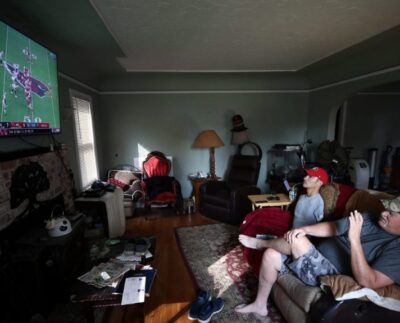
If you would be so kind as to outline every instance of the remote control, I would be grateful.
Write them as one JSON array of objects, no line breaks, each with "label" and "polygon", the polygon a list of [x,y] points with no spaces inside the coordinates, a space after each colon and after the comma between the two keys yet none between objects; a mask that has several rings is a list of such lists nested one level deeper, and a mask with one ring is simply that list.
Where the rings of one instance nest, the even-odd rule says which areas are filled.
[{"label": "remote control", "polygon": [[257,234],[256,237],[258,239],[267,240],[279,238],[275,235],[269,234]]}]

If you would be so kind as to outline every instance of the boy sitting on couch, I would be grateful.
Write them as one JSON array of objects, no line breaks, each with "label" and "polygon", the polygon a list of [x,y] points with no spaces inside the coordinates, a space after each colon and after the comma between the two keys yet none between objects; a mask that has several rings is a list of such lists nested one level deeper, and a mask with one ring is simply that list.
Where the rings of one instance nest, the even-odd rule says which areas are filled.
[{"label": "boy sitting on couch", "polygon": [[[319,192],[321,187],[329,182],[329,175],[323,168],[315,167],[311,169],[305,169],[307,175],[303,180],[303,186],[306,190],[306,194],[302,194],[299,198],[294,211],[293,228],[301,227],[319,222],[323,219],[324,213],[324,202]],[[254,249],[276,248],[283,248],[287,247],[286,243],[282,245],[279,239],[267,240],[263,240],[244,235],[239,235],[239,242],[246,247]],[[286,249],[287,253],[290,251]]]}]

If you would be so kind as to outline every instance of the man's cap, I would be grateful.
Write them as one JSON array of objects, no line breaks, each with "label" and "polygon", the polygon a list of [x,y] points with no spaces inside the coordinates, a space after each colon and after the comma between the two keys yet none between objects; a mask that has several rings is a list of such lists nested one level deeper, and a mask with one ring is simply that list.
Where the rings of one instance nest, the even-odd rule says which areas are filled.
[{"label": "man's cap", "polygon": [[329,182],[329,176],[325,169],[318,167],[314,167],[310,169],[304,169],[309,176],[312,177],[317,177],[321,180],[323,184],[328,184]]},{"label": "man's cap", "polygon": [[395,198],[390,200],[381,200],[381,201],[383,205],[387,210],[395,212],[400,213],[400,197]]},{"label": "man's cap", "polygon": [[249,128],[245,127],[243,119],[241,115],[237,114],[232,117],[233,129],[232,127],[231,131],[241,132],[239,131],[244,131],[248,129]]}]

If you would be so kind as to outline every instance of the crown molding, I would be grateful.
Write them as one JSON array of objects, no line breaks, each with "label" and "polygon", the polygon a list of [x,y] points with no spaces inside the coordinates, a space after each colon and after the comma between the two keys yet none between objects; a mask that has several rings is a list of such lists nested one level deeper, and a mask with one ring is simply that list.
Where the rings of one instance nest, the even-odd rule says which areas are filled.
[{"label": "crown molding", "polygon": [[[60,72],[58,74],[60,77],[87,89],[99,95],[155,95],[160,94],[164,95],[169,94],[217,94],[254,93],[299,93],[297,94],[311,93],[337,86],[346,84],[376,76],[382,75],[388,73],[395,72],[400,70],[400,65],[399,65],[377,71],[368,73],[320,86],[309,89],[299,90],[292,89],[284,90],[247,90],[243,89],[233,90],[160,90],[152,91],[154,90],[142,91],[104,91],[98,90],[65,74]],[[375,95],[396,95],[400,94],[400,92],[362,92],[363,95],[372,95],[372,93]]]}]

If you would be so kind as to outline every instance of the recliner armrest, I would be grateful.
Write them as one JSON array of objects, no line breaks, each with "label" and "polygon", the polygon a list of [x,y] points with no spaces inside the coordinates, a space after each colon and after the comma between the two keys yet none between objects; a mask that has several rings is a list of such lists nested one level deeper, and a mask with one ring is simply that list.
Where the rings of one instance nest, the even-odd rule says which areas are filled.
[{"label": "recliner armrest", "polygon": [[238,196],[243,196],[244,194],[247,198],[248,195],[253,195],[260,194],[261,190],[256,186],[252,185],[247,185],[249,186],[244,186],[231,190],[231,197],[234,198]]},{"label": "recliner armrest", "polygon": [[200,192],[202,193],[211,194],[218,191],[229,189],[229,188],[226,181],[207,181],[200,186]]}]

